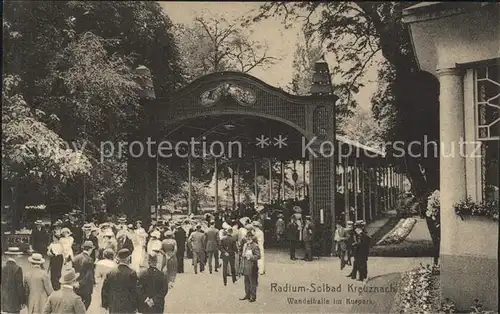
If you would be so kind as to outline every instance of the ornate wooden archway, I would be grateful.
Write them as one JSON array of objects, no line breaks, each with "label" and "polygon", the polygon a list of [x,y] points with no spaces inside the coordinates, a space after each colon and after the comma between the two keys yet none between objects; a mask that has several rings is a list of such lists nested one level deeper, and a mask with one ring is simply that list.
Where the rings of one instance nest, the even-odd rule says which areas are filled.
[{"label": "ornate wooden archway", "polygon": [[[338,98],[330,93],[319,93],[309,96],[296,96],[271,86],[252,76],[237,72],[219,72],[202,77],[176,92],[168,99],[150,99],[144,101],[146,118],[136,137],[144,140],[148,137],[161,138],[174,123],[203,116],[244,115],[260,117],[281,122],[300,132],[308,143],[314,141],[309,146],[316,154],[309,154],[310,168],[310,207],[313,220],[327,227],[334,226],[335,178],[335,167],[333,150],[335,135],[335,103]],[[134,161],[133,171],[129,173],[131,196],[130,206],[133,211],[140,211],[149,215],[149,207],[155,203],[152,191],[155,163],[149,158],[139,158]],[[319,221],[321,209],[323,213],[323,221]],[[331,90],[330,84],[326,90]]]}]

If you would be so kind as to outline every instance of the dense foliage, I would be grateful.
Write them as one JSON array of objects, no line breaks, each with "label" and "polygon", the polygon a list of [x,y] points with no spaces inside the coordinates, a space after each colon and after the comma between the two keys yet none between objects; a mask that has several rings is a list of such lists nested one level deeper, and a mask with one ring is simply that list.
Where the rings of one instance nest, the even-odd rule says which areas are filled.
[{"label": "dense foliage", "polygon": [[[4,194],[10,196],[6,203],[16,203],[18,209],[29,203],[46,203],[50,212],[57,203],[65,211],[76,208],[90,210],[118,210],[126,200],[127,156],[115,156],[100,163],[100,142],[105,141],[123,141],[136,129],[141,112],[137,91],[135,68],[143,64],[152,70],[156,96],[165,97],[182,83],[179,53],[174,41],[171,22],[157,2],[89,2],[67,1],[21,2],[8,1],[4,6],[4,85],[18,86],[3,93],[4,107],[2,111],[2,148],[6,148],[3,154],[2,178]],[[34,143],[47,143],[49,151],[57,153],[44,158],[33,159],[30,155]],[[19,165],[29,163],[26,173],[36,177],[24,180],[25,172]],[[179,187],[174,177],[167,184],[175,188]]]}]

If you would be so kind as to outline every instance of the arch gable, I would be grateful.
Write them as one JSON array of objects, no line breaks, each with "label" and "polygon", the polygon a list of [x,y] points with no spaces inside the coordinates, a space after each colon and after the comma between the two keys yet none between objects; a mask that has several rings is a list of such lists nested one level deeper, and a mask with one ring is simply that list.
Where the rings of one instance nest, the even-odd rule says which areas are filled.
[{"label": "arch gable", "polygon": [[254,115],[254,116],[273,117],[300,130],[305,130],[305,134],[313,135],[314,131],[312,125],[312,113],[316,106],[330,104],[332,112],[337,96],[296,96],[271,86],[256,78],[247,74],[235,72],[218,72],[201,77],[173,94],[169,99],[158,99],[154,101],[155,113],[162,124],[188,117],[204,115],[231,114]]}]

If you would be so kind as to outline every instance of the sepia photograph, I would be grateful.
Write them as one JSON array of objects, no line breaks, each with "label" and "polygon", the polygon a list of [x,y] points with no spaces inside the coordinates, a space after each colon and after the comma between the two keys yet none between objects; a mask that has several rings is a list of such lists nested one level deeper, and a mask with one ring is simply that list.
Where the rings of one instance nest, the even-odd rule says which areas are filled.
[{"label": "sepia photograph", "polygon": [[3,1],[3,82],[2,95],[1,314],[262,313],[499,313],[498,264],[500,168],[500,4],[496,2],[342,1],[21,1]]}]

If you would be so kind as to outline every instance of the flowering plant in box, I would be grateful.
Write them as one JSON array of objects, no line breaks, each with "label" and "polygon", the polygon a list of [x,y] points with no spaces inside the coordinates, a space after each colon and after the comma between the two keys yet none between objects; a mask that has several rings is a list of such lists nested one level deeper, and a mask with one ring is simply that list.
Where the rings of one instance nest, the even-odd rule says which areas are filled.
[{"label": "flowering plant in box", "polygon": [[435,221],[439,221],[440,209],[440,192],[439,190],[435,190],[429,197],[428,199],[426,215],[428,217]]},{"label": "flowering plant in box", "polygon": [[473,201],[471,197],[467,197],[465,200],[454,205],[455,213],[463,219],[464,216],[479,216],[488,217],[493,220],[498,221],[499,217],[499,205],[498,201],[494,200],[490,201],[486,201],[482,203],[477,203]]}]

